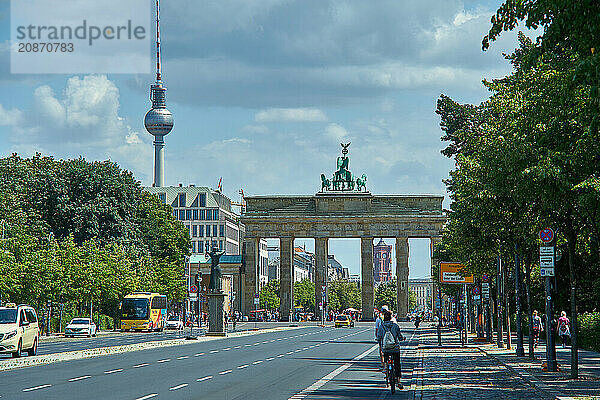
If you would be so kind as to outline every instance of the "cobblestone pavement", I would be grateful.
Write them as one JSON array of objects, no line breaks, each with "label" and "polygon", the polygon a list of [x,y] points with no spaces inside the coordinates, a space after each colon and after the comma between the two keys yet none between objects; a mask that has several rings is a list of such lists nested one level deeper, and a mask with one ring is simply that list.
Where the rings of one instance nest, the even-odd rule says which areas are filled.
[{"label": "cobblestone pavement", "polygon": [[416,378],[415,399],[422,399],[541,399],[552,398],[539,391],[517,376],[513,374],[497,360],[486,355],[476,347],[471,345],[462,348],[456,334],[450,333],[444,333],[442,348],[437,347],[437,337],[434,329],[423,329],[420,335],[421,366],[415,374]]}]

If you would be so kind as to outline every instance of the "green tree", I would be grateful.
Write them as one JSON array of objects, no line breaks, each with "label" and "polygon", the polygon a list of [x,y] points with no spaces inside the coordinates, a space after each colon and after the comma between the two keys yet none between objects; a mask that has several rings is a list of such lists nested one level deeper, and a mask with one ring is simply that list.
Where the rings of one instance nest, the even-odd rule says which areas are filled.
[{"label": "green tree", "polygon": [[315,286],[313,282],[309,279],[305,279],[298,282],[294,282],[294,302],[295,306],[302,306],[306,312],[315,312]]},{"label": "green tree", "polygon": [[261,290],[259,296],[259,300],[261,309],[274,310],[279,309],[280,303],[280,286],[278,280],[270,280]]}]

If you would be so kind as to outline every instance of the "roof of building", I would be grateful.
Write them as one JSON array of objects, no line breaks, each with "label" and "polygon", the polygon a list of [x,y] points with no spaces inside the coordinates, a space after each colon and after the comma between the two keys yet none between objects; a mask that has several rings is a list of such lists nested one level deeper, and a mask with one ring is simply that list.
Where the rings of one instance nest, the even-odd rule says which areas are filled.
[{"label": "roof of building", "polygon": [[334,255],[328,255],[328,264],[332,267],[337,269],[341,269],[343,268],[341,264],[336,260]]},{"label": "roof of building", "polygon": [[180,193],[186,193],[186,203],[185,207],[198,207],[199,202],[198,198],[199,194],[206,193],[206,207],[214,208],[219,207],[231,211],[231,200],[225,195],[208,187],[200,186],[169,186],[165,187],[146,187],[143,189],[153,194],[165,193],[166,197],[166,203],[175,207],[179,206],[176,202]]},{"label": "roof of building", "polygon": [[[222,255],[219,261],[219,264],[242,264],[242,255]],[[210,257],[207,257],[203,254],[193,254],[190,258],[189,262],[191,263],[210,264]]]}]

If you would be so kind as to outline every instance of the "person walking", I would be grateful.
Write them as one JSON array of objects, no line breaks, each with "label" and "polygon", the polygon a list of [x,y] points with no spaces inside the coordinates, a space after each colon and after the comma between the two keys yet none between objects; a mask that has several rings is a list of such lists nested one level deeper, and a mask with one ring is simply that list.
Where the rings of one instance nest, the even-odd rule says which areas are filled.
[{"label": "person walking", "polygon": [[567,316],[565,311],[561,311],[561,315],[558,320],[557,327],[557,332],[560,337],[561,337],[562,343],[563,348],[566,347],[566,343],[569,338],[570,340],[570,322]]},{"label": "person walking", "polygon": [[534,310],[532,315],[533,339],[533,344],[534,348],[538,346],[540,333],[543,331],[543,325],[541,317],[538,315],[538,311]]}]

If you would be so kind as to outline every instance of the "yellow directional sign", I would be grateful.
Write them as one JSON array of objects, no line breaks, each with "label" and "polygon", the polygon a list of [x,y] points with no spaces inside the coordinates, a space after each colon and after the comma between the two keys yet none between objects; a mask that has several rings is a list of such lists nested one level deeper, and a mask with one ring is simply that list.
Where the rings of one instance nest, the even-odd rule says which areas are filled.
[{"label": "yellow directional sign", "polygon": [[441,262],[440,265],[440,283],[466,284],[473,284],[474,282],[473,275],[467,276],[463,276],[458,273],[461,269],[465,268],[465,266],[459,263]]}]

